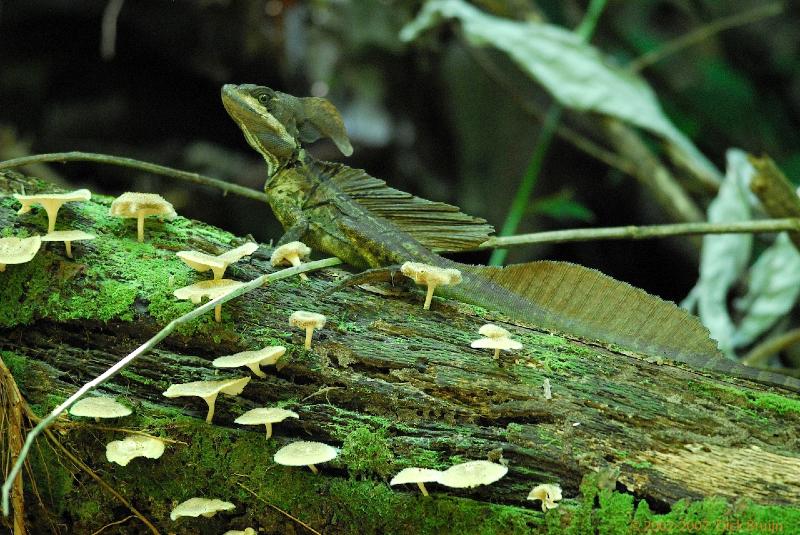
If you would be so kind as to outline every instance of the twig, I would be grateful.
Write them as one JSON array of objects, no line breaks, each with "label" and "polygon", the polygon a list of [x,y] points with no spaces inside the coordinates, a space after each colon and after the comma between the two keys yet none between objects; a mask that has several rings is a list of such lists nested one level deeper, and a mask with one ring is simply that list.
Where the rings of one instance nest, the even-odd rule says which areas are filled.
[{"label": "twig", "polygon": [[[559,104],[552,104],[547,113],[536,145],[531,156],[524,175],[513,198],[511,206],[499,233],[500,236],[507,236],[515,233],[526,211],[532,194],[559,123],[563,107]],[[591,0],[583,19],[575,32],[584,41],[588,41],[593,33],[608,0]],[[507,249],[495,249],[490,258],[489,265],[502,266],[508,254]]]},{"label": "twig", "polygon": [[[24,400],[11,373],[0,357],[0,415],[2,419],[0,429],[8,428],[3,441],[7,443],[9,461],[22,450],[23,415]],[[22,474],[20,473],[13,481],[12,499],[14,507],[14,512],[12,522],[14,535],[25,535],[27,532],[25,524],[24,493]],[[5,458],[3,463],[5,469]]]},{"label": "twig", "polygon": [[113,58],[115,54],[118,18],[125,0],[109,0],[104,10],[101,25],[101,42],[100,49],[101,57],[105,60],[109,60]]},{"label": "twig", "polygon": [[129,158],[102,154],[73,151],[61,153],[51,153],[27,156],[0,162],[0,170],[24,166],[33,163],[50,162],[87,161],[137,169],[155,174],[172,177],[194,183],[215,188],[222,190],[225,194],[230,193],[266,203],[267,198],[266,194],[254,189],[198,174]]},{"label": "twig", "polygon": [[716,34],[728,29],[749,24],[782,13],[784,7],[782,1],[763,5],[747,11],[718,19],[668,42],[658,48],[648,52],[633,60],[629,65],[629,69],[634,72],[638,72],[660,61],[666,57],[705,40]]},{"label": "twig", "polygon": [[[759,158],[749,156],[748,160],[757,172],[750,181],[750,189],[758,198],[764,210],[772,218],[784,217],[800,217],[800,199],[791,184],[772,159],[766,156]],[[800,233],[792,232],[789,236],[796,248],[800,251]]]},{"label": "twig", "polygon": [[289,513],[274,505],[259,496],[252,490],[241,483],[237,481],[236,484],[251,494],[257,499],[261,501],[265,504],[279,512],[307,529],[316,535],[322,535],[321,533],[299,519],[293,516]]},{"label": "twig", "polygon": [[334,257],[306,263],[301,265],[261,276],[248,282],[226,294],[211,300],[188,313],[173,320],[146,342],[94,379],[80,387],[76,392],[55,408],[34,427],[28,434],[22,449],[14,465],[2,487],[2,509],[5,516],[9,515],[9,494],[15,478],[24,463],[25,458],[37,435],[43,431],[63,412],[90,390],[101,384],[128,365],[135,359],[154,347],[171,333],[179,326],[213,310],[217,305],[221,305],[232,299],[268,283],[316,270],[341,264],[341,260]]},{"label": "twig", "polygon": [[793,232],[800,232],[800,218],[784,218],[726,223],[687,223],[660,225],[610,227],[558,230],[503,237],[493,237],[471,250],[484,250],[499,247],[508,247],[532,244],[621,239],[630,240],[642,240],[674,236],[745,233],[770,233],[786,231]]},{"label": "twig", "polygon": [[112,526],[121,524],[125,522],[126,522],[132,518],[136,515],[130,515],[118,521],[116,521],[108,524],[93,532],[91,535],[97,535],[101,533],[108,528]]},{"label": "twig", "polygon": [[800,328],[796,328],[774,337],[768,339],[762,342],[749,351],[742,359],[742,363],[749,366],[762,366],[769,357],[796,343],[800,342]]}]

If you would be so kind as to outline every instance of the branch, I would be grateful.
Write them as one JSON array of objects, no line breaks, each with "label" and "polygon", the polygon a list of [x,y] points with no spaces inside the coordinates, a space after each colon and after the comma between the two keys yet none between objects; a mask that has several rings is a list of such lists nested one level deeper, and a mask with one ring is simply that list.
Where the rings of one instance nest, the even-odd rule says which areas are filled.
[{"label": "branch", "polygon": [[73,151],[72,152],[40,154],[12,159],[0,163],[0,171],[34,163],[49,162],[86,161],[119,166],[137,169],[159,175],[167,176],[194,183],[215,188],[222,190],[225,194],[230,193],[262,202],[267,202],[266,194],[254,189],[198,174],[129,158],[102,154]]},{"label": "branch", "polygon": [[800,328],[796,328],[774,337],[767,339],[755,347],[742,359],[742,363],[749,366],[761,366],[771,356],[780,352],[784,349],[799,342],[800,342]]},{"label": "branch", "polygon": [[678,236],[710,234],[753,233],[796,232],[800,231],[800,218],[784,218],[728,223],[687,223],[645,226],[632,226],[558,230],[503,237],[493,237],[471,250],[485,250],[500,247],[508,247],[544,243],[558,243],[582,241],[621,239],[638,240]]},{"label": "branch", "polygon": [[172,321],[147,341],[93,380],[86,383],[67,399],[55,408],[30,431],[13,467],[9,473],[2,487],[2,509],[4,517],[9,515],[9,493],[16,477],[23,465],[29,450],[38,434],[45,430],[57,417],[91,389],[103,383],[128,365],[134,360],[154,347],[171,333],[181,324],[188,322],[232,299],[268,283],[287,278],[309,271],[316,270],[341,264],[341,260],[334,257],[306,263],[299,266],[260,276],[224,295],[211,300],[190,312],[179,317]]}]

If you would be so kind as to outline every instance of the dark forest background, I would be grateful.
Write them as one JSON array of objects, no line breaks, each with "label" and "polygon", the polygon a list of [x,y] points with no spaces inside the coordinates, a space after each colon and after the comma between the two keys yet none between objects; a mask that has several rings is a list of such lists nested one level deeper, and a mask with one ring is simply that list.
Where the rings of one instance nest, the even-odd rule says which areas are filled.
[{"label": "dark forest background", "polygon": [[[294,94],[327,96],[342,111],[356,151],[345,163],[363,169],[397,187],[431,199],[448,201],[500,227],[537,142],[542,120],[527,108],[547,111],[551,98],[500,52],[472,50],[450,24],[411,44],[401,42],[397,34],[421,7],[418,1],[370,0],[297,2],[289,0],[140,0],[134,1],[0,0],[0,160],[31,153],[79,150],[123,155],[203,173],[260,189],[264,181],[263,165],[223,110],[218,93],[223,83],[258,83]],[[782,13],[717,32],[641,70],[669,116],[720,169],[725,169],[725,151],[731,147],[772,156],[790,179],[800,175],[800,2],[787,2]],[[576,227],[674,222],[631,178],[557,137],[549,150],[520,232]],[[763,6],[759,0],[616,0],[607,4],[591,42],[621,66],[722,18]],[[133,189],[162,192],[182,213],[267,242],[282,232],[266,206],[125,169],[75,163],[28,169],[35,175],[110,195]],[[577,243],[512,250],[510,263],[541,257],[569,260],[596,268],[670,299],[681,300],[697,279],[697,255],[682,239],[662,241]],[[586,1],[481,0],[474,3],[487,12],[518,20],[544,20],[573,29],[586,11]],[[563,122],[603,145],[592,115],[567,114]],[[319,159],[341,158],[333,146],[321,141],[311,149]],[[714,193],[694,191],[694,198],[704,207]],[[489,254],[473,254],[465,260],[483,263]],[[654,140],[643,136],[654,153],[662,150]]]}]

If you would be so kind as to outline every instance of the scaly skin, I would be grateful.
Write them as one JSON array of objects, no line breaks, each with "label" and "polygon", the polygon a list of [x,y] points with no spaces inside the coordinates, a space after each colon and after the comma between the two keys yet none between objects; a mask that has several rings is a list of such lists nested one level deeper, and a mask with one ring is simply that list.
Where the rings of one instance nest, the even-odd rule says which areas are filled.
[{"label": "scaly skin", "polygon": [[[475,267],[455,263],[434,253],[386,219],[376,216],[349,197],[329,177],[346,166],[316,161],[302,149],[301,141],[318,138],[320,132],[334,139],[343,152],[353,151],[347,142],[343,124],[335,108],[323,99],[301,99],[258,86],[228,84],[222,88],[222,99],[226,109],[242,130],[248,143],[265,158],[268,176],[265,189],[272,210],[286,231],[282,242],[301,239],[314,249],[325,251],[358,268],[390,266],[412,261],[459,269],[464,277],[461,284],[436,290],[438,294],[499,311],[510,317],[532,322],[545,328],[587,336],[578,320],[549,312],[481,276]],[[800,391],[800,381],[794,378],[746,367],[723,358],[713,349],[684,350],[677,336],[673,347],[635,348],[642,352],[683,362],[695,368],[711,370],[793,390]],[[595,337],[619,343],[612,333],[592,333]]]}]

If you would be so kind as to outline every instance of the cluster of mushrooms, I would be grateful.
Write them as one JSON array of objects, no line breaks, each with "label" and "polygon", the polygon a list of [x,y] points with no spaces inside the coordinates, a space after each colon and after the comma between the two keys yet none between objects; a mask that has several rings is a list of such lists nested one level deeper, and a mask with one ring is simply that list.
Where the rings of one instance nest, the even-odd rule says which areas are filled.
[{"label": "cluster of mushrooms", "polygon": [[[48,233],[44,236],[0,238],[0,272],[4,271],[7,264],[18,264],[30,261],[39,250],[42,241],[64,241],[68,258],[72,258],[71,242],[94,239],[95,235],[73,230],[55,231],[57,214],[63,203],[90,200],[90,190],[82,189],[64,194],[15,195],[22,206],[18,214],[28,213],[36,203],[43,207],[48,217]],[[198,304],[204,299],[213,299],[236,289],[244,283],[223,277],[227,267],[255,251],[259,246],[254,243],[248,243],[218,255],[211,255],[197,251],[179,251],[177,257],[198,272],[212,271],[212,278],[175,290],[174,297]],[[443,471],[413,467],[403,469],[390,481],[390,485],[417,484],[423,495],[429,496],[425,483],[435,483],[454,488],[469,488],[493,483],[503,477],[509,469],[503,464],[479,460],[454,465]],[[137,219],[137,239],[143,242],[145,217],[151,216],[173,220],[177,215],[172,205],[157,194],[126,192],[112,202],[110,215]],[[189,396],[201,397],[208,406],[206,422],[212,423],[216,399],[219,394],[234,396],[241,394],[251,376],[213,381],[199,381],[170,385],[163,395],[170,398]],[[318,473],[316,465],[335,459],[339,451],[335,447],[319,442],[300,441],[289,444],[275,452],[274,462],[287,466],[308,466],[313,473]],[[108,444],[106,450],[107,460],[125,466],[135,457],[159,458],[166,448],[163,440],[144,434],[134,434]],[[418,284],[428,286],[423,309],[429,309],[435,289],[439,286],[461,283],[461,274],[457,269],[445,268],[414,262],[407,262],[401,266],[401,272]],[[287,350],[282,346],[272,346],[253,351],[247,351],[217,358],[211,364],[218,368],[247,367],[256,377],[266,377],[260,366],[275,365]],[[110,398],[92,397],[78,401],[70,409],[70,414],[98,419],[126,416],[132,411]],[[493,324],[486,324],[479,329],[480,338],[471,343],[472,348],[494,349],[493,357],[497,360],[501,351],[520,350],[523,344],[511,339],[509,331]],[[235,423],[246,425],[265,425],[267,440],[272,436],[272,425],[290,418],[299,418],[298,413],[278,407],[263,407],[250,410],[235,419]],[[235,509],[234,504],[221,500],[196,497],[179,504],[170,514],[172,520],[185,516],[211,516],[219,511]],[[276,248],[270,258],[272,266],[288,265],[297,266],[312,252],[304,243],[295,241]],[[306,311],[296,311],[289,317],[289,325],[305,330],[304,349],[310,349],[314,330],[323,328],[326,322],[324,315]],[[527,498],[541,501],[543,511],[557,507],[562,492],[558,485],[536,485]],[[243,531],[228,531],[225,535],[253,535],[255,530],[248,528]],[[221,304],[214,311],[215,321],[221,322]],[[307,280],[306,274],[300,274],[301,279]]]}]

